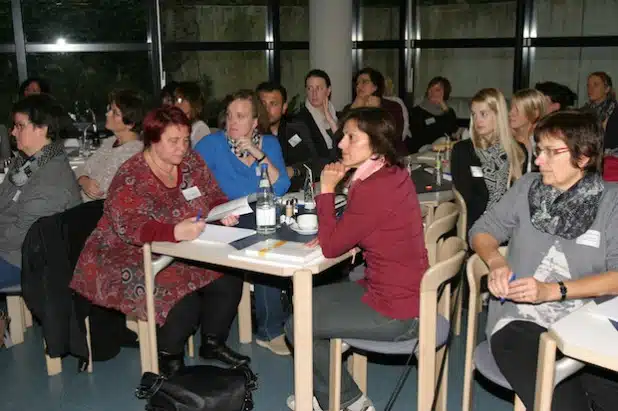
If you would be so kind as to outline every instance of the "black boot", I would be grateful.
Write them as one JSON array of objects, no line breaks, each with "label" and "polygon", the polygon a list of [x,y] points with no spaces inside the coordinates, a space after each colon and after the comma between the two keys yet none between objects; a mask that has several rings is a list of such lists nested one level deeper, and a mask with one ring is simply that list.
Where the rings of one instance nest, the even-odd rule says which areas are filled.
[{"label": "black boot", "polygon": [[211,335],[207,335],[202,337],[202,343],[199,352],[200,357],[207,359],[214,359],[235,367],[247,364],[250,362],[250,357],[242,355],[232,350],[228,347],[218,337]]},{"label": "black boot", "polygon": [[184,362],[184,353],[176,354],[171,354],[163,352],[159,352],[158,356],[159,362],[159,374],[167,378],[170,378],[185,367]]}]

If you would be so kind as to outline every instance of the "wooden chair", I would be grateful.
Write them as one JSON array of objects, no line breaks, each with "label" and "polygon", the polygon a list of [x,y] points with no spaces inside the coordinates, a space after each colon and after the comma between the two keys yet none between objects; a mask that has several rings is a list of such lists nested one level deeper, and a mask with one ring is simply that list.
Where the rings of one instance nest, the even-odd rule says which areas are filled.
[{"label": "wooden chair", "polygon": [[[417,346],[418,370],[418,410],[430,410],[433,398],[437,394],[437,411],[446,410],[447,398],[448,358],[446,358],[439,393],[434,393],[437,377],[442,360],[445,355],[445,344],[447,340],[449,328],[450,286],[449,282],[460,270],[465,254],[466,244],[456,237],[452,237],[440,243],[437,249],[435,263],[426,271],[421,282],[420,299],[420,323],[418,339],[396,342],[390,342],[354,339],[346,339],[345,343],[353,350],[357,349],[385,354],[410,354]],[[329,410],[340,410],[342,351],[342,339],[335,338],[330,341],[330,359]],[[350,372],[363,393],[367,393],[367,360],[365,356],[354,351],[349,366]],[[444,284],[445,288],[438,302],[438,289]]]},{"label": "wooden chair", "polygon": [[446,202],[439,205],[435,210],[433,222],[426,227],[424,236],[426,249],[428,254],[429,264],[431,266],[436,262],[437,250],[440,240],[449,232],[454,229],[458,219],[459,211],[456,205],[450,202]]},{"label": "wooden chair", "polygon": [[[467,262],[467,277],[470,289],[469,298],[467,333],[465,360],[462,411],[472,411],[472,403],[473,373],[475,369],[488,379],[501,387],[511,390],[511,386],[501,373],[491,353],[488,342],[484,341],[477,345],[477,317],[482,308],[480,292],[480,284],[483,277],[489,274],[489,269],[478,255],[474,253]],[[556,362],[556,372],[555,385],[562,381],[582,368],[585,365],[571,358],[566,357]],[[524,411],[527,409],[516,394],[514,400],[514,411]],[[507,247],[500,247],[501,255],[507,255]]]},{"label": "wooden chair", "polygon": [[[465,201],[462,195],[454,188],[452,189],[455,199],[455,203],[459,209],[459,218],[457,222],[457,236],[467,243],[467,209]],[[453,321],[454,323],[454,335],[460,335],[461,331],[461,325],[463,312],[462,308],[463,304],[463,284],[464,278],[461,280],[454,291],[455,296],[459,293],[459,296],[453,301],[457,304]]]},{"label": "wooden chair", "polygon": [[9,326],[9,331],[13,345],[24,343],[24,336],[25,330],[33,325],[32,315],[28,309],[23,299],[21,292],[21,285],[17,285],[15,286],[7,287],[0,289],[0,294],[5,294],[7,301],[7,314],[10,319]]}]

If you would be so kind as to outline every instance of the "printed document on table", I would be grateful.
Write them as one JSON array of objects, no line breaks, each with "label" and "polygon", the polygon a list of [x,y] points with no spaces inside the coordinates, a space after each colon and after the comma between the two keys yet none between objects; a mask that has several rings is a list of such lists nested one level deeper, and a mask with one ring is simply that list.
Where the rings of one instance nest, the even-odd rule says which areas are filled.
[{"label": "printed document on table", "polygon": [[229,227],[216,225],[206,224],[206,227],[199,237],[192,241],[210,243],[228,244],[233,242],[250,236],[256,234],[255,230],[233,227]]},{"label": "printed document on table", "polygon": [[217,221],[229,216],[234,215],[240,215],[249,214],[253,212],[248,202],[248,197],[243,197],[228,202],[220,205],[211,209],[206,219],[206,222],[210,222]]}]

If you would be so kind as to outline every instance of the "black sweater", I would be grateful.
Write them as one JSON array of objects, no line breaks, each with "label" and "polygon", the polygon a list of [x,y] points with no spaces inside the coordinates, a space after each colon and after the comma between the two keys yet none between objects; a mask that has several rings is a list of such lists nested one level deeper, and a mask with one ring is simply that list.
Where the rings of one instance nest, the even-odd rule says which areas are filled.
[{"label": "black sweater", "polygon": [[405,140],[409,152],[414,153],[418,152],[419,148],[427,144],[431,144],[437,139],[447,134],[451,135],[456,132],[458,128],[456,115],[454,110],[450,108],[443,115],[435,116],[417,105],[411,109],[409,113],[410,121],[410,128],[412,137]]},{"label": "black sweater", "polygon": [[[467,215],[468,231],[480,216],[485,212],[489,198],[489,193],[483,177],[476,177],[472,176],[471,167],[481,167],[481,162],[475,152],[471,139],[461,141],[454,145],[451,156],[451,172],[453,180],[453,184],[463,197],[465,201],[467,209]],[[527,160],[527,153],[524,145],[520,144],[521,148],[524,153],[524,161],[522,167],[522,174],[526,172]]]}]

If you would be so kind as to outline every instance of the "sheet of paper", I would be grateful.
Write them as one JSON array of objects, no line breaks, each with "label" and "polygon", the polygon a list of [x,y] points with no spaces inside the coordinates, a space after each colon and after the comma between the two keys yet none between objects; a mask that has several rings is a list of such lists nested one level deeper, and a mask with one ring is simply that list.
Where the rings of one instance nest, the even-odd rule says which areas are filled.
[{"label": "sheet of paper", "polygon": [[230,201],[224,204],[222,204],[212,209],[209,213],[206,219],[206,222],[218,221],[228,216],[233,215],[240,215],[249,214],[253,212],[249,205],[247,197],[243,197],[238,199]]},{"label": "sheet of paper", "polygon": [[216,225],[206,224],[206,228],[195,241],[200,242],[224,244],[228,244],[233,242],[250,236],[256,233],[255,230],[233,227],[229,227]]},{"label": "sheet of paper", "polygon": [[614,321],[618,321],[618,297],[615,297],[609,300],[602,303],[598,304],[592,312],[598,315],[606,317]]}]

